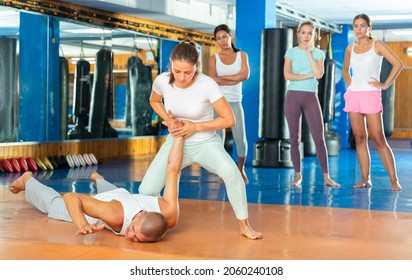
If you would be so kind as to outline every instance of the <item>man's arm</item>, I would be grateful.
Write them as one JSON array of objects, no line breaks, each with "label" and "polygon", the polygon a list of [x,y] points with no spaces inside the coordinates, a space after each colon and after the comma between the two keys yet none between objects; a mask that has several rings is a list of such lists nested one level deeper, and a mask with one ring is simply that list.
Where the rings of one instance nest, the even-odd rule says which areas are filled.
[{"label": "man's arm", "polygon": [[97,232],[103,229],[104,225],[97,226],[89,224],[85,217],[85,214],[94,218],[100,219],[114,230],[119,232],[123,223],[123,211],[120,202],[114,200],[109,202],[100,201],[90,196],[77,193],[66,193],[63,198],[67,209],[78,230],[76,234],[81,234],[83,235]]},{"label": "man's arm", "polygon": [[166,172],[166,183],[163,195],[163,197],[159,199],[159,204],[161,212],[164,216],[167,222],[169,228],[175,226],[178,220],[180,211],[178,201],[178,192],[181,169],[183,156],[183,145],[184,141],[183,137],[175,137],[172,147],[169,154],[167,167]]}]

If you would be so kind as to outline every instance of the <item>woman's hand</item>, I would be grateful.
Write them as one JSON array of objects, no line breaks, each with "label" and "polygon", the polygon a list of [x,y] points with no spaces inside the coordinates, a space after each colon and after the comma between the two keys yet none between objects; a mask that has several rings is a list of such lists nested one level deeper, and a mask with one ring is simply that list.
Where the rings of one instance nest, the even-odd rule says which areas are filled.
[{"label": "woman's hand", "polygon": [[383,88],[385,87],[384,84],[380,83],[376,78],[370,78],[370,81],[369,79],[368,84],[376,88],[385,90],[387,88]]},{"label": "woman's hand", "polygon": [[179,121],[183,124],[176,127],[175,127],[171,133],[173,137],[180,137],[187,138],[196,132],[196,124],[190,121],[186,121],[186,120],[184,121]]}]

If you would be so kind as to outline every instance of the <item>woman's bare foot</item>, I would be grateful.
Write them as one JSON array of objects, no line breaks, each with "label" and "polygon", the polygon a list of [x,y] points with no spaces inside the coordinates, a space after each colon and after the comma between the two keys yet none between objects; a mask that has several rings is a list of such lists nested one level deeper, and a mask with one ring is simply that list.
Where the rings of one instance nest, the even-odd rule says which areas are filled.
[{"label": "woman's bare foot", "polygon": [[329,177],[328,173],[324,173],[324,183],[326,186],[335,187],[340,187],[340,185],[334,181]]},{"label": "woman's bare foot", "polygon": [[301,173],[296,173],[295,178],[290,184],[290,186],[297,186],[301,185],[302,181],[302,177]]},{"label": "woman's bare foot", "polygon": [[248,178],[244,170],[240,170],[240,172],[245,184],[248,184],[249,182]]},{"label": "woman's bare foot", "polygon": [[392,183],[391,187],[391,191],[401,191],[402,189],[402,188],[399,183],[398,181],[394,181],[396,182]]},{"label": "woman's bare foot", "polygon": [[93,172],[90,177],[94,184],[96,184],[97,179],[104,179],[104,177],[96,172]]},{"label": "woman's bare foot", "polygon": [[255,240],[263,238],[262,233],[256,231],[249,225],[247,220],[241,220],[239,221],[240,227],[240,234],[250,239]]},{"label": "woman's bare foot", "polygon": [[372,187],[372,184],[370,180],[365,180],[367,181],[362,181],[355,185],[354,188],[368,188]]},{"label": "woman's bare foot", "polygon": [[16,194],[20,192],[25,190],[25,186],[27,181],[33,177],[33,176],[32,172],[28,171],[26,172],[12,183],[10,184],[9,189],[12,193]]}]

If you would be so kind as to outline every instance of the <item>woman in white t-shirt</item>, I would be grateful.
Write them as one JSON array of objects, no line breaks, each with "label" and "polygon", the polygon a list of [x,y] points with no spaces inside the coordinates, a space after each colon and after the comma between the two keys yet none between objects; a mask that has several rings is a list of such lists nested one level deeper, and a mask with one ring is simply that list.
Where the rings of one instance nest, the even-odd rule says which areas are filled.
[{"label": "woman in white t-shirt", "polygon": [[[209,171],[218,175],[225,183],[228,197],[240,226],[240,233],[250,239],[259,239],[263,236],[249,225],[246,193],[244,181],[234,161],[225,150],[221,138],[216,134],[216,130],[230,127],[235,124],[235,118],[229,105],[221,93],[217,84],[213,79],[197,71],[199,63],[199,55],[194,42],[188,41],[181,41],[173,50],[170,57],[170,72],[163,73],[156,77],[150,99],[150,103],[154,111],[162,118],[163,122],[168,128],[170,133],[148,169],[139,188],[139,193],[149,195],[159,195],[166,182],[166,174],[167,158],[173,142],[173,137],[185,137],[182,168],[193,164],[197,164]],[[214,118],[214,111],[218,113],[218,117]]]},{"label": "woman in white t-shirt", "polygon": [[[214,55],[209,58],[209,76],[215,80],[218,84],[222,93],[225,97],[233,111],[236,120],[236,124],[231,129],[236,149],[238,160],[238,168],[246,184],[248,183],[248,179],[244,169],[247,152],[247,143],[244,112],[242,105],[242,82],[248,79],[250,72],[247,53],[241,51],[236,47],[232,41],[233,37],[231,30],[226,24],[221,24],[216,27],[214,31],[215,38],[220,48],[220,52]],[[218,130],[217,132],[222,138],[225,143],[225,130]]]}]

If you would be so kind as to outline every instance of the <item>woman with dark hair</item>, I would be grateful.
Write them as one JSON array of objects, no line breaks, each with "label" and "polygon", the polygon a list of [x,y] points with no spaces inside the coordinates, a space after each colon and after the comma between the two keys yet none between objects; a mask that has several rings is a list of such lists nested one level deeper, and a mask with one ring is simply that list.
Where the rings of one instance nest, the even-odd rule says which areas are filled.
[{"label": "woman with dark hair", "polygon": [[[139,188],[139,193],[149,195],[159,195],[166,181],[165,173],[167,164],[167,157],[172,146],[174,137],[184,137],[185,140],[183,154],[182,168],[193,164],[197,164],[209,171],[218,175],[225,182],[228,198],[232,206],[240,227],[240,233],[249,239],[260,239],[262,234],[254,230],[249,224],[245,184],[234,161],[225,150],[220,137],[216,134],[216,130],[231,127],[236,123],[232,110],[220,91],[219,87],[213,79],[197,71],[199,63],[199,55],[195,43],[190,41],[182,41],[173,50],[170,57],[170,72],[166,72],[157,76],[154,82],[150,99],[150,103],[155,112],[162,118],[163,122],[168,128],[170,133],[148,169]],[[213,111],[216,111],[218,116],[214,118]]]},{"label": "woman with dark hair", "polygon": [[[247,153],[247,141],[245,127],[244,111],[242,105],[242,82],[248,79],[250,71],[248,61],[248,55],[236,48],[233,42],[233,35],[230,29],[227,25],[223,24],[216,27],[214,31],[215,38],[220,48],[220,52],[209,58],[209,76],[217,82],[221,91],[230,105],[235,116],[236,124],[231,129],[235,145],[238,158],[238,168],[246,184],[248,183],[248,179],[244,170],[245,160]],[[225,143],[225,130],[218,130],[217,132],[222,138]]]},{"label": "woman with dark hair", "polygon": [[[398,180],[393,153],[386,140],[383,129],[382,111],[383,113],[381,90],[387,89],[396,79],[403,67],[403,63],[396,54],[392,52],[384,42],[373,39],[370,33],[372,27],[370,19],[366,14],[358,14],[353,21],[353,30],[356,38],[356,42],[348,46],[345,52],[343,68],[343,76],[348,89],[344,95],[345,103],[344,111],[348,112],[352,130],[355,138],[357,156],[362,176],[362,180],[353,187],[360,188],[371,187],[372,183],[370,177],[370,154],[368,144],[368,135],[371,138],[380,156],[382,162],[390,177],[392,191],[400,191],[401,187]],[[392,66],[391,72],[386,80],[381,83],[380,79],[381,66],[384,57]],[[352,70],[352,75],[348,72]]]},{"label": "woman with dark hair", "polygon": [[285,114],[289,129],[290,134],[291,152],[292,163],[295,171],[295,179],[291,182],[291,186],[298,186],[302,183],[300,145],[302,112],[304,114],[316,148],[317,158],[323,174],[325,186],[339,187],[339,184],[335,182],[329,177],[328,158],[324,136],[324,123],[319,101],[317,96],[318,88],[318,79],[322,78],[324,71],[324,53],[320,50],[314,47],[314,42],[316,34],[316,30],[314,24],[308,20],[300,24],[298,28],[298,39],[299,45],[288,50],[285,55],[284,70],[284,78],[289,81],[284,105],[285,109]]}]

